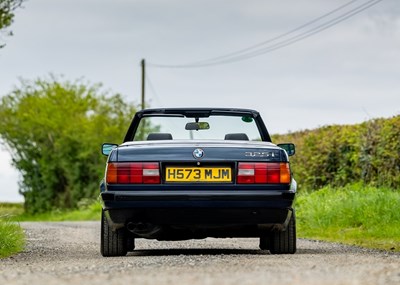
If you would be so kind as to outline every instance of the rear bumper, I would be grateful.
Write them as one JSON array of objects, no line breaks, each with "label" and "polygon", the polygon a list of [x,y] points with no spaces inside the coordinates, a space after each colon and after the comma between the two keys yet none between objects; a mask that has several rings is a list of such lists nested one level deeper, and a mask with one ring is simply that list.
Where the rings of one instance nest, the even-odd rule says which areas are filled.
[{"label": "rear bumper", "polygon": [[295,193],[288,191],[237,191],[233,192],[221,191],[173,191],[169,192],[161,191],[107,191],[101,193],[105,213],[115,228],[123,227],[128,223],[147,223],[170,226],[195,226],[214,227],[256,225],[285,226],[292,212],[292,205]]}]

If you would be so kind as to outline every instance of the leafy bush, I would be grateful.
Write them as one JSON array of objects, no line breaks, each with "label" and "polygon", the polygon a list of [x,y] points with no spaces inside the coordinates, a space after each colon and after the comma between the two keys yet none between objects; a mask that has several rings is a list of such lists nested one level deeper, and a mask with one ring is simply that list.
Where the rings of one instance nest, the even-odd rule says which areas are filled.
[{"label": "leafy bush", "polygon": [[292,142],[296,144],[296,154],[291,160],[294,173],[301,189],[318,189],[327,185],[340,186],[361,181],[365,184],[377,186],[397,188],[400,184],[400,116],[385,119],[376,119],[358,125],[328,126],[313,130],[309,130],[273,136],[275,142]]},{"label": "leafy bush", "polygon": [[25,199],[25,206],[28,213],[35,213],[48,211],[55,208],[75,208],[83,198],[95,198],[98,194],[98,185],[104,171],[105,158],[101,155],[100,148],[102,142],[121,142],[127,127],[135,111],[135,107],[124,102],[119,94],[110,95],[100,91],[100,85],[89,86],[80,81],[72,82],[62,82],[53,76],[48,80],[39,79],[33,82],[23,81],[21,86],[2,98],[0,108],[0,134],[3,141],[11,153],[13,165],[18,169],[22,176],[20,184],[20,191]]}]

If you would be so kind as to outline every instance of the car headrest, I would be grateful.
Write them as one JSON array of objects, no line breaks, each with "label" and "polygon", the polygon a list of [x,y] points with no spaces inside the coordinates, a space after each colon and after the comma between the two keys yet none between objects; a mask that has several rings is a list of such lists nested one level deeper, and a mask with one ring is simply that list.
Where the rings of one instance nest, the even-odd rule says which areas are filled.
[{"label": "car headrest", "polygon": [[225,140],[240,140],[247,141],[249,140],[248,136],[244,133],[232,133],[230,134],[226,134],[225,136]]},{"label": "car headrest", "polygon": [[169,133],[150,133],[149,135],[148,133],[147,140],[171,140],[173,139],[171,134]]}]

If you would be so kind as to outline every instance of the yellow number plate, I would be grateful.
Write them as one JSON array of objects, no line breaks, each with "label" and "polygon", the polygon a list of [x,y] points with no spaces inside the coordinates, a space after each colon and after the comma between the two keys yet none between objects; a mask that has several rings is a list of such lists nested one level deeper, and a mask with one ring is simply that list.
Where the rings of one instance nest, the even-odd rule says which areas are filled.
[{"label": "yellow number plate", "polygon": [[226,167],[222,168],[198,168],[166,167],[166,182],[231,182],[232,180],[231,172],[231,168]]}]

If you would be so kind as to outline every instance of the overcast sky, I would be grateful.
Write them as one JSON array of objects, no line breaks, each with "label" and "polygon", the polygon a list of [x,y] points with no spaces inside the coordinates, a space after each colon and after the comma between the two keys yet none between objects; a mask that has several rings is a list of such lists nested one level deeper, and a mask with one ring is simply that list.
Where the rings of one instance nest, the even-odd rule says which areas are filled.
[{"label": "overcast sky", "polygon": [[[207,0],[203,1],[183,0],[27,0],[17,12],[12,29],[15,36],[4,38],[8,46],[0,50],[0,96],[7,95],[19,82],[18,78],[31,79],[47,77],[52,73],[71,80],[82,78],[93,83],[102,82],[105,90],[123,95],[127,100],[140,102],[140,59],[145,58],[148,63],[178,65],[220,56],[246,48],[283,34],[345,4],[351,0],[245,0]],[[370,8],[326,30],[291,45],[245,61],[202,68],[159,68],[148,66],[147,74],[153,88],[148,85],[146,97],[151,107],[174,107],[197,106],[240,107],[256,109],[260,111],[271,133],[282,133],[333,124],[352,124],[378,117],[388,117],[400,114],[400,5],[398,0],[384,0]],[[0,201],[19,201],[23,198],[17,194],[18,175],[10,166],[9,156],[3,150],[0,154]],[[369,0],[358,0],[324,20],[330,20]]]}]

